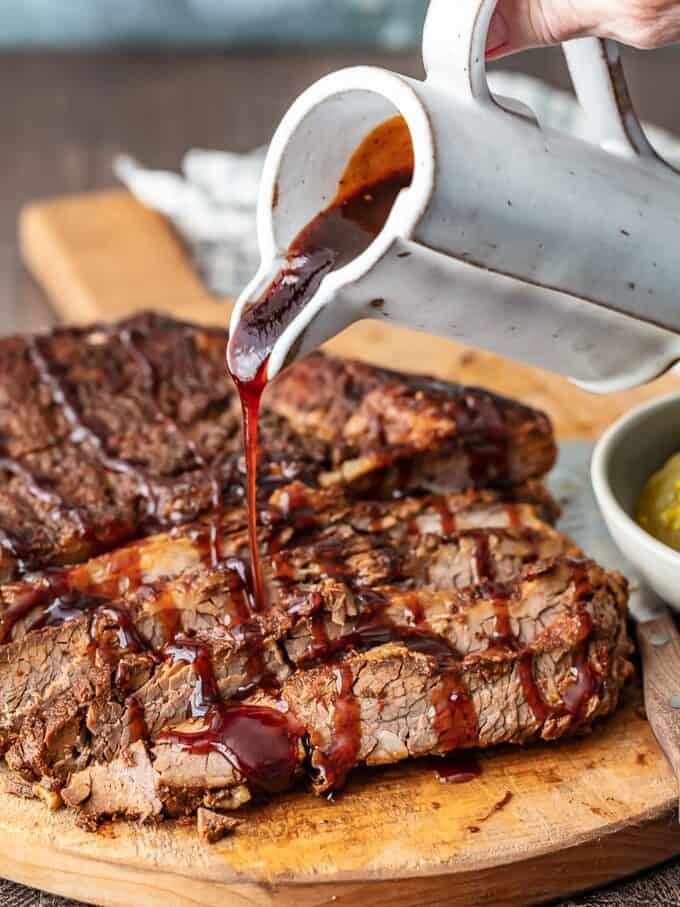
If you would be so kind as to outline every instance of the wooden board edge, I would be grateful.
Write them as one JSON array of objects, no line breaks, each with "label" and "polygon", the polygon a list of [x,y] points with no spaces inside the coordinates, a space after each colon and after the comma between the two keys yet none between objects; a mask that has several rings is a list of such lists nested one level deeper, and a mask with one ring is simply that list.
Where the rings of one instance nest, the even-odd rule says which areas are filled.
[{"label": "wooden board edge", "polygon": [[[23,262],[28,270],[50,298],[50,302],[60,315],[68,315],[68,308],[75,304],[81,309],[83,321],[96,321],[99,313],[92,307],[92,300],[76,278],[69,260],[53,232],[46,228],[42,215],[44,206],[58,203],[37,201],[26,205],[20,211],[18,221],[19,244]],[[69,287],[69,307],[65,305],[64,290],[65,286]]]},{"label": "wooden board edge", "polygon": [[574,894],[629,876],[680,854],[680,830],[674,812],[622,827],[617,833],[524,860],[461,872],[399,879],[329,881],[271,885],[246,881],[227,883],[177,875],[156,869],[143,869],[60,852],[58,861],[53,860],[54,850],[47,848],[38,861],[9,831],[0,832],[0,874],[6,878],[59,895],[109,907],[197,907],[320,907],[331,904],[354,904],[359,897],[363,907],[414,907],[425,902],[432,907],[479,907],[492,903],[497,907],[512,907],[544,903],[559,897]]},{"label": "wooden board edge", "polygon": [[[127,190],[113,189],[90,193],[63,196],[31,202],[20,209],[18,230],[20,251],[25,266],[48,296],[52,305],[61,319],[67,323],[92,323],[127,317],[143,309],[208,326],[227,327],[232,300],[210,293],[193,269],[182,242],[163,216],[142,206]],[[136,298],[116,300],[115,309],[109,310],[96,292],[96,281],[83,265],[74,235],[75,214],[98,224],[115,223],[122,211],[126,211],[124,222],[129,224],[135,234],[145,238],[149,261],[166,263],[174,277],[172,291],[145,295],[142,303]],[[130,239],[111,229],[112,256],[119,259],[124,271],[130,251]]]}]

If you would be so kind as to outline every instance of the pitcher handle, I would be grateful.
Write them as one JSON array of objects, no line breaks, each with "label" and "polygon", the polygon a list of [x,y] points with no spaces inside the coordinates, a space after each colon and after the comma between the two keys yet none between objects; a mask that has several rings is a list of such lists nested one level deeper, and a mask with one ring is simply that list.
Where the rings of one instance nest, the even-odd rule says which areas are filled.
[{"label": "pitcher handle", "polygon": [[483,104],[494,104],[487,80],[485,59],[487,32],[498,0],[431,0],[428,10],[423,33],[423,60],[428,79],[445,81],[447,90],[465,99]]},{"label": "pitcher handle", "polygon": [[624,157],[645,159],[677,173],[678,171],[658,154],[649,141],[635,111],[625,78],[619,46],[614,40],[594,38],[579,38],[564,43],[563,47],[574,88],[581,106],[589,118],[594,129],[600,146],[613,153]]}]

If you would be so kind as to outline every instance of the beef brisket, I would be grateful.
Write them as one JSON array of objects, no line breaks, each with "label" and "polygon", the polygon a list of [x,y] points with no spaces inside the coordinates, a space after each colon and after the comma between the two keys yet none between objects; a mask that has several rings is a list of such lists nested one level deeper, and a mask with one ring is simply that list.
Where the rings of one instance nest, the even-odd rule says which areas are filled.
[{"label": "beef brisket", "polygon": [[[8,578],[19,569],[82,561],[96,551],[109,550],[133,537],[181,524],[242,497],[240,409],[224,364],[226,334],[145,314],[113,327],[63,328],[43,337],[0,339],[0,549],[3,555],[0,577]],[[473,484],[517,482],[546,473],[555,458],[555,447],[548,421],[540,413],[480,390],[397,375],[354,363],[343,363],[320,355],[291,369],[269,395],[261,420],[260,484],[265,494],[277,485],[299,477],[312,486],[338,484],[385,496],[398,478],[399,492],[432,488],[451,490]]]},{"label": "beef brisket", "polygon": [[64,329],[35,340],[10,338],[0,370],[2,584],[0,588],[0,747],[15,776],[13,791],[73,807],[87,826],[108,815],[154,819],[198,813],[205,837],[216,839],[233,827],[220,814],[309,778],[317,792],[337,790],[351,769],[461,748],[546,740],[588,730],[596,719],[612,711],[629,670],[625,581],[595,565],[553,525],[559,509],[538,480],[553,463],[555,447],[549,423],[542,414],[487,392],[314,355],[285,372],[270,390],[262,421],[259,530],[266,608],[258,612],[252,598],[243,492],[239,413],[223,362],[226,335],[144,315],[114,328]]},{"label": "beef brisket", "polygon": [[[514,490],[515,500],[493,491],[353,504],[327,492],[302,498],[296,485],[277,494],[263,538],[269,610],[257,615],[250,612],[241,515],[225,513],[219,563],[207,562],[198,527],[188,526],[62,571],[62,579],[29,578],[4,586],[5,619],[25,600],[34,603],[7,632],[5,702],[1,711],[8,764],[29,780],[51,778],[66,786],[66,803],[87,789],[85,817],[155,813],[134,810],[138,788],[116,785],[116,798],[106,801],[109,777],[101,766],[124,766],[131,745],[146,744],[164,813],[175,816],[202,807],[236,808],[261,788],[224,747],[203,732],[215,719],[215,702],[240,702],[243,708],[283,710],[295,717],[295,760],[285,776],[287,784],[302,772],[309,750],[315,787],[338,787],[351,767],[470,746],[549,739],[589,727],[593,719],[613,709],[628,669],[624,581],[583,560],[578,549],[541,518],[554,509],[534,489]],[[49,660],[50,670],[23,675],[19,692],[10,674],[17,661],[34,650]],[[345,747],[334,738],[338,709],[354,716],[356,740]],[[54,608],[66,585],[71,610]],[[445,690],[460,703],[447,718]],[[298,524],[290,509],[293,499],[305,512]],[[45,611],[64,624],[42,627]],[[200,740],[198,751],[176,743]]]}]

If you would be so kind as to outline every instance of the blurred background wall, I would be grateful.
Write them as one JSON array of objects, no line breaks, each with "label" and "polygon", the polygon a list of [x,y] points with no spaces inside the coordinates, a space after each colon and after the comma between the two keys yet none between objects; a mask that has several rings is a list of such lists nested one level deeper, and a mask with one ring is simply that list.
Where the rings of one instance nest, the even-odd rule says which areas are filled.
[{"label": "blurred background wall", "polygon": [[417,41],[428,0],[0,0],[0,47],[46,46],[51,47],[151,44],[181,45],[218,44],[222,46],[313,43],[317,44],[373,44],[390,48],[408,47]]}]

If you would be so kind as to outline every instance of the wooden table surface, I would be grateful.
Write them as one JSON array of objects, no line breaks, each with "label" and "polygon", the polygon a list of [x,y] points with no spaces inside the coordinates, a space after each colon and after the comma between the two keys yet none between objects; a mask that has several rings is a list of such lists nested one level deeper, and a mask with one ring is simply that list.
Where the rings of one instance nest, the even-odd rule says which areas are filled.
[{"label": "wooden table surface", "polygon": [[[366,52],[285,53],[245,52],[104,52],[88,53],[21,53],[0,55],[0,108],[2,127],[0,161],[0,334],[47,327],[54,319],[46,299],[23,269],[18,251],[16,220],[21,205],[35,198],[115,185],[110,166],[113,155],[125,150],[151,166],[176,168],[185,150],[191,146],[244,150],[265,142],[288,104],[307,84],[333,68],[368,61]],[[680,64],[680,50],[666,50],[650,55],[627,53],[629,79],[638,108],[645,118],[680,132],[680,111],[671,76]],[[558,51],[535,52],[504,66],[542,76],[562,88],[568,84],[565,67]],[[416,55],[395,54],[376,57],[373,61],[410,73],[420,72]],[[30,893],[0,886],[0,905],[48,903],[30,899]],[[621,893],[611,903],[649,903],[647,895]],[[658,903],[680,903],[665,896]],[[668,881],[662,881],[662,890],[668,891]]]}]

